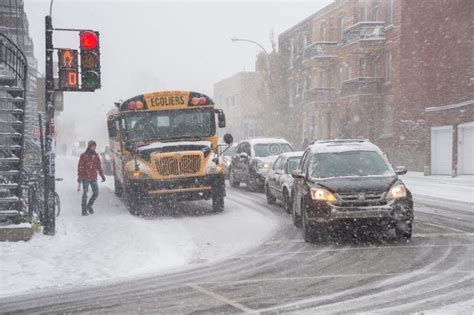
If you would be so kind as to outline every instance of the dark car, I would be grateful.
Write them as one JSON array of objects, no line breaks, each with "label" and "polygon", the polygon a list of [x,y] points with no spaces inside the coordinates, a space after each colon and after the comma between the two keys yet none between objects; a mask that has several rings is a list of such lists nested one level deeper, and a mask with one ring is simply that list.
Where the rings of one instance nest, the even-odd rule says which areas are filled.
[{"label": "dark car", "polygon": [[272,164],[280,154],[293,151],[293,149],[287,140],[279,138],[258,138],[254,139],[248,139],[240,142],[231,161],[229,182],[232,187],[238,187],[242,183],[246,183],[248,189],[254,191],[263,190],[267,173],[270,169]]},{"label": "dark car", "polygon": [[406,167],[398,167],[394,170],[385,156],[377,146],[365,140],[337,140],[333,141],[317,141],[306,150],[297,169],[292,174],[294,178],[293,189],[293,219],[295,226],[303,226],[303,234],[305,241],[327,238],[329,231],[337,229],[338,223],[361,223],[394,231],[397,239],[407,241],[411,238],[413,217],[413,200],[412,195],[398,176],[407,173]]},{"label": "dark car", "polygon": [[268,174],[266,179],[265,190],[268,204],[273,204],[278,200],[282,202],[283,207],[287,213],[291,213],[291,196],[293,180],[292,173],[299,165],[303,152],[299,151],[300,152],[290,152],[281,154],[273,164],[271,169]]}]

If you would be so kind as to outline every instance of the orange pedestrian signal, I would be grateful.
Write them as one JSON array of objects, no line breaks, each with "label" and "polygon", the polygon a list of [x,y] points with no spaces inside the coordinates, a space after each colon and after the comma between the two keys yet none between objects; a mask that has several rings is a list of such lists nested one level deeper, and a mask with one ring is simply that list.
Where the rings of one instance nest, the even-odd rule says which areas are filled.
[{"label": "orange pedestrian signal", "polygon": [[78,69],[78,51],[71,49],[58,49],[58,53],[59,81],[59,90],[79,90]]}]

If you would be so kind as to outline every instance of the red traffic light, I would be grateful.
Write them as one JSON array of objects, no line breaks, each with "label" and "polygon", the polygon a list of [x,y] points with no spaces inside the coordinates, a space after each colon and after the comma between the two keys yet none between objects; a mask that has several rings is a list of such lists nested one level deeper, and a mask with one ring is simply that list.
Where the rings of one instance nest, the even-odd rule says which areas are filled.
[{"label": "red traffic light", "polygon": [[80,39],[81,47],[85,49],[95,49],[98,45],[98,37],[96,33],[87,31],[85,32],[81,32],[80,35]]}]

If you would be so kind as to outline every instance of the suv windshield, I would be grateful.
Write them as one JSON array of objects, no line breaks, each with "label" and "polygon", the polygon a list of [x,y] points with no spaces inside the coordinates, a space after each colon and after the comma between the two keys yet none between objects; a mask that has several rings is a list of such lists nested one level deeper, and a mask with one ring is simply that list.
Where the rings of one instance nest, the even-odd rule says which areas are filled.
[{"label": "suv windshield", "polygon": [[258,144],[254,145],[255,156],[258,157],[262,157],[275,156],[284,153],[293,151],[290,145],[286,143],[268,143],[266,144]]},{"label": "suv windshield", "polygon": [[312,158],[311,169],[311,177],[316,178],[342,177],[349,176],[354,176],[387,175],[390,171],[390,167],[380,155],[378,152],[372,151],[349,151],[345,152],[323,153],[315,153]]},{"label": "suv windshield", "polygon": [[126,128],[128,132],[128,139],[134,141],[144,141],[165,138],[205,137],[214,134],[215,130],[214,114],[212,109],[189,109],[185,110],[157,111],[152,112],[148,111],[129,114],[125,117],[126,124]]}]

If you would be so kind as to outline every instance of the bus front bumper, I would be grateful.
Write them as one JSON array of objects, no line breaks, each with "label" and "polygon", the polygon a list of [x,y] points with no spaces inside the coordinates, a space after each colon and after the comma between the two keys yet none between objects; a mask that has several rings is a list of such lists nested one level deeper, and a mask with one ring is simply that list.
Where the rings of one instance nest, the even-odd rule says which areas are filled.
[{"label": "bus front bumper", "polygon": [[130,188],[136,196],[158,199],[191,200],[210,199],[212,196],[212,192],[218,189],[225,189],[225,180],[223,174],[215,174],[199,177],[194,177],[159,180],[148,179],[144,180],[136,180],[130,181]]}]

